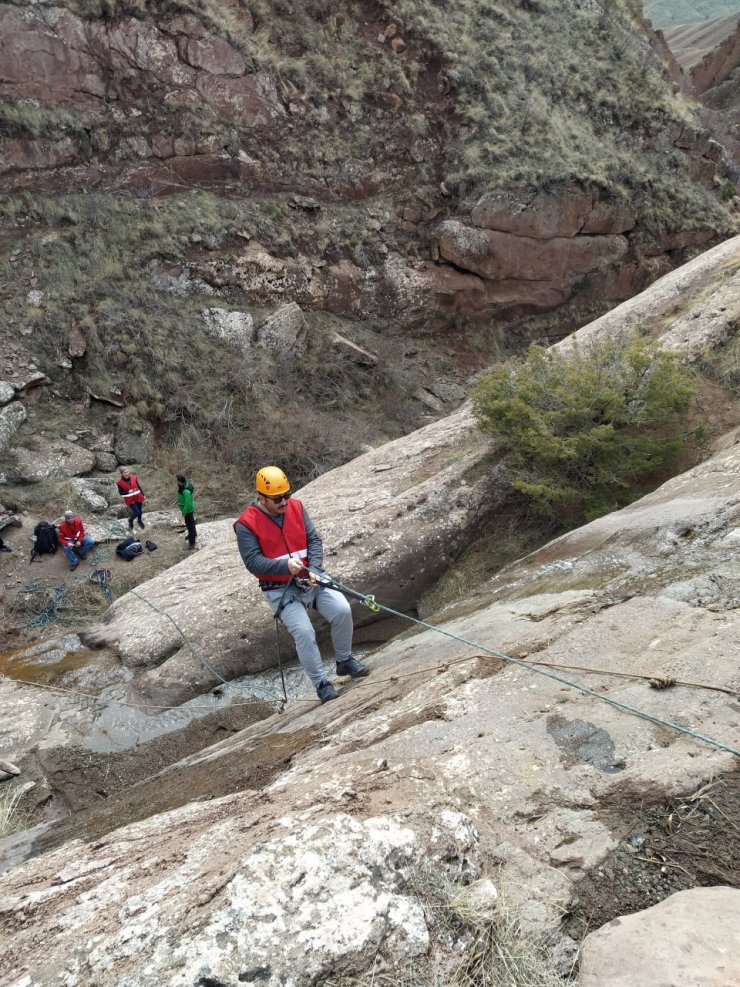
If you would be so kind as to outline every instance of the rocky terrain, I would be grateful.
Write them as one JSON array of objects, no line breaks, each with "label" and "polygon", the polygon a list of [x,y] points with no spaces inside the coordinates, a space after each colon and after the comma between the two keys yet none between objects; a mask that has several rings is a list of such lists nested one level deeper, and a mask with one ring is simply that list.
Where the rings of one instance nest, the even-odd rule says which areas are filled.
[{"label": "rocky terrain", "polygon": [[[730,987],[740,981],[739,699],[737,538],[740,407],[740,257],[734,115],[737,55],[734,20],[655,34],[636,3],[351,2],[17,0],[0,4],[0,533],[12,551],[0,553],[0,891],[0,987],[181,987],[406,985],[648,987],[658,962],[666,986]],[[511,484],[497,440],[480,432],[466,396],[479,371],[534,340],[569,349],[633,333],[657,341],[695,371],[694,446],[635,503],[568,532],[535,517]],[[253,470],[271,460],[286,468],[324,537],[327,570],[381,608],[354,603],[357,646],[373,672],[365,681],[339,681],[340,701],[319,706],[283,637],[277,671],[275,627],[235,549],[232,521],[251,496]],[[80,510],[98,546],[72,576],[61,553],[28,565],[33,525]],[[112,554],[127,525],[114,482],[123,464],[145,479],[147,534],[158,547],[127,564]],[[196,481],[198,552],[186,552],[172,482],[179,471]],[[109,586],[89,580],[101,566],[112,573]]]},{"label": "rocky terrain", "polygon": [[182,468],[225,477],[220,499],[277,446],[290,473],[305,480],[448,413],[462,402],[470,375],[532,339],[551,341],[597,316],[733,231],[731,158],[674,89],[667,50],[631,4],[557,4],[545,15],[538,4],[462,5],[443,15],[416,3],[324,5],[254,2],[151,5],[62,1],[1,3],[0,166],[4,191],[0,220],[2,376],[19,398],[3,416],[1,472],[14,503],[40,513],[54,509],[57,478],[111,468],[110,462],[159,464],[173,448]]},{"label": "rocky terrain", "polygon": [[682,81],[707,108],[708,116],[724,135],[724,141],[736,167],[740,167],[740,62],[740,9],[734,12],[713,20],[679,26],[665,32],[665,40],[682,71]]},{"label": "rocky terrain", "polygon": [[[221,521],[204,527],[206,547],[115,604],[105,631],[121,659],[80,648],[81,667],[45,681],[71,687],[57,695],[3,679],[5,752],[24,774],[55,793],[33,828],[3,840],[3,978],[14,987],[92,982],[190,984],[403,982],[413,967],[420,982],[459,975],[472,939],[488,935],[494,955],[507,908],[517,915],[518,941],[534,935],[555,979],[570,973],[584,935],[580,983],[595,987],[651,982],[658,937],[665,983],[735,983],[740,846],[736,826],[740,721],[737,640],[738,421],[729,416],[708,458],[630,506],[562,536],[493,575],[468,571],[462,596],[366,655],[373,674],[361,682],[343,683],[340,700],[321,707],[313,697],[247,703],[206,673],[203,658],[225,679],[267,650],[267,627],[241,582],[241,615],[224,592],[239,569],[218,575],[213,561],[226,555]],[[392,610],[406,613],[449,558],[459,554],[484,513],[500,511],[505,483],[465,409],[315,481],[301,492],[325,530],[330,568]],[[740,239],[720,245],[579,333],[583,340],[640,326],[693,359],[729,350],[738,329]],[[178,712],[125,706],[139,688],[163,698],[174,685],[197,697]],[[625,966],[617,916],[655,904],[630,929],[630,963]],[[155,667],[144,669],[128,655],[136,638]],[[43,651],[17,655],[26,665],[55,663]],[[174,715],[192,721],[179,753]],[[240,653],[221,635],[232,628],[244,644]],[[681,948],[689,940],[702,944],[690,956]],[[216,743],[207,743],[208,728],[221,729]]]}]

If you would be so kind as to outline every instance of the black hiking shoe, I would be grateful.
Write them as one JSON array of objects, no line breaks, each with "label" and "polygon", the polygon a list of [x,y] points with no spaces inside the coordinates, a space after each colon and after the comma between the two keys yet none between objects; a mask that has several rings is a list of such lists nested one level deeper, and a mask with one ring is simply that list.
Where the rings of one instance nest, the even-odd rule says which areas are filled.
[{"label": "black hiking shoe", "polygon": [[143,529],[145,528],[145,524],[144,523],[141,519],[137,519],[137,522],[140,528]]},{"label": "black hiking shoe", "polygon": [[322,704],[328,701],[339,698],[339,694],[332,684],[328,680],[324,680],[316,687],[317,694]]},{"label": "black hiking shoe", "polygon": [[339,676],[349,676],[353,678],[358,678],[366,676],[370,673],[369,667],[362,663],[351,655],[349,658],[343,661],[337,661],[336,666],[336,674]]}]

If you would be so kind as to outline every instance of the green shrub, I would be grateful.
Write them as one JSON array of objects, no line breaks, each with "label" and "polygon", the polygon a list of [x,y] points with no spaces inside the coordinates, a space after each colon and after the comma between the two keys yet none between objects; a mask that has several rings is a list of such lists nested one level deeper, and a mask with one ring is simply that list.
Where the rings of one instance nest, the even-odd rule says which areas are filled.
[{"label": "green shrub", "polygon": [[531,498],[538,512],[569,522],[593,518],[629,503],[640,491],[640,484],[676,458],[689,441],[683,424],[695,390],[693,375],[675,355],[661,351],[655,343],[633,336],[621,341],[611,340],[563,351],[532,345],[525,359],[505,363],[477,383],[472,394],[474,410],[482,429],[496,437],[508,458],[507,464],[514,487]]}]

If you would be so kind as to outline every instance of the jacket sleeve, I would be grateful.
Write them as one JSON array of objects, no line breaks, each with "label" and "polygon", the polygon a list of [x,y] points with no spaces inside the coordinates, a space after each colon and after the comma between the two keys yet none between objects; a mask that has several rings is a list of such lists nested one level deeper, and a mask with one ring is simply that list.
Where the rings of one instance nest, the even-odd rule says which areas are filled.
[{"label": "jacket sleeve", "polygon": [[289,575],[288,559],[269,559],[261,553],[258,539],[254,533],[241,522],[237,522],[235,529],[239,551],[247,570],[254,575],[262,578],[280,575]]},{"label": "jacket sleeve", "polygon": [[307,562],[308,568],[317,571],[323,571],[323,542],[307,512],[305,506],[303,506],[303,520],[307,537]]}]

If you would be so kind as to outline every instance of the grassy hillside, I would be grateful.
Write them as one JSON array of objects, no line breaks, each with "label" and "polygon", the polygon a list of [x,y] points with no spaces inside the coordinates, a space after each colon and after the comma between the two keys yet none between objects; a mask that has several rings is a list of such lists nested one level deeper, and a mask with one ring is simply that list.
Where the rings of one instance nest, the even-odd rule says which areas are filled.
[{"label": "grassy hillside", "polygon": [[[172,112],[147,100],[134,123],[145,132],[150,118],[159,132],[170,133],[184,122],[195,140],[216,136],[235,153],[239,146],[283,178],[323,184],[370,161],[394,163],[384,185],[398,197],[437,201],[440,180],[452,195],[444,205],[467,207],[485,188],[553,188],[574,180],[641,208],[641,224],[656,230],[684,228],[696,223],[725,224],[725,219],[712,198],[688,179],[686,156],[674,149],[668,135],[693,124],[692,112],[673,91],[640,23],[638,0],[575,3],[570,0],[469,0],[451,5],[445,0],[381,0],[377,3],[306,0],[240,0],[227,6],[214,0],[61,0],[61,4],[83,17],[108,19],[123,15],[165,17],[184,10],[194,13],[214,32],[226,37],[274,80],[285,103],[293,106],[291,126],[272,136],[247,132],[202,114]],[[14,133],[75,133],[75,122],[61,110],[44,117],[43,109],[25,103],[4,112]],[[390,28],[406,46],[397,54],[383,35]],[[119,116],[114,127],[119,142],[130,136]],[[89,131],[90,120],[76,126]]]},{"label": "grassy hillside", "polygon": [[702,222],[702,218],[724,223],[710,195],[687,180],[685,156],[664,145],[667,130],[690,124],[691,112],[672,88],[638,21],[638,11],[630,0],[613,0],[609,3],[574,3],[570,0],[530,1],[523,3],[479,1],[451,5],[443,0],[422,4],[415,0],[385,1],[385,8],[414,32],[432,41],[444,57],[445,74],[457,96],[459,111],[465,123],[458,146],[450,150],[448,184],[471,197],[486,187],[555,187],[574,180],[614,198],[641,203],[641,223],[656,230]]},{"label": "grassy hillside", "polygon": [[[212,113],[169,107],[156,91],[126,90],[118,105],[80,111],[30,101],[6,102],[0,114],[0,134],[73,141],[81,164],[109,169],[94,193],[80,193],[76,172],[52,175],[56,187],[0,199],[0,306],[5,325],[52,378],[61,399],[117,386],[131,416],[153,424],[162,438],[242,471],[280,447],[283,463],[299,476],[312,476],[355,455],[363,445],[418,425],[424,410],[412,397],[419,385],[447,371],[451,356],[438,319],[419,326],[412,346],[407,331],[380,313],[340,325],[329,312],[307,313],[315,335],[305,359],[290,367],[261,350],[248,359],[229,344],[216,344],[203,325],[202,308],[216,304],[265,315],[235,282],[225,284],[216,300],[195,283],[184,298],[157,287],[151,274],[165,265],[179,272],[215,255],[226,258],[243,247],[245,233],[282,258],[308,255],[326,265],[346,258],[368,273],[392,250],[410,259],[428,258],[438,218],[463,213],[485,189],[556,189],[574,181],[610,200],[627,202],[638,214],[638,230],[659,232],[706,226],[727,233],[731,225],[721,203],[689,178],[687,157],[672,146],[675,133],[694,124],[690,110],[673,91],[640,23],[636,0],[423,0],[300,0],[67,0],[63,5],[84,18],[163,17],[187,10],[246,54],[250,65],[273,80],[287,113],[276,125],[245,129]],[[147,168],[131,149],[155,135],[186,137],[198,146],[212,144],[230,161],[244,154],[255,163],[264,184],[232,181],[208,190],[194,188],[156,199],[142,185]],[[456,326],[456,345],[472,353],[461,376],[487,362],[498,343],[494,328]],[[334,329],[384,355],[372,374],[330,353]],[[88,349],[70,373],[62,372],[69,331],[83,331]],[[293,191],[318,197],[321,210],[311,215],[289,207]],[[116,174],[134,166],[140,179],[136,193],[116,189]],[[403,219],[409,207],[432,218],[415,226]],[[29,287],[43,292],[43,306],[28,304]]]},{"label": "grassy hillside", "polygon": [[740,2],[736,0],[644,0],[643,5],[645,15],[656,29],[667,29],[678,25],[698,22],[717,18],[736,12],[740,12]]}]

